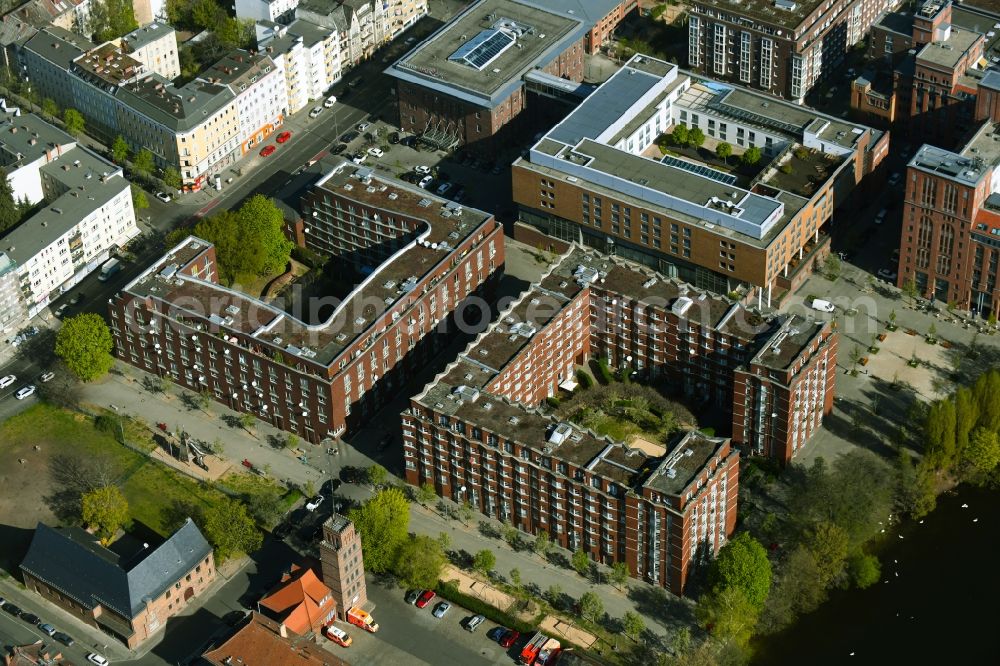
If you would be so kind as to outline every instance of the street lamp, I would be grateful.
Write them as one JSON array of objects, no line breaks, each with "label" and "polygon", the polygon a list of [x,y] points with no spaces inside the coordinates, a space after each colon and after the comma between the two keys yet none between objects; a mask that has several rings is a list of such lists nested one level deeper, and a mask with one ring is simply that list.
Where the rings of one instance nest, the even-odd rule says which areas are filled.
[{"label": "street lamp", "polygon": [[125,443],[123,426],[122,419],[119,407],[114,404],[110,404],[111,408],[115,411],[119,428],[120,437],[120,441],[123,445]]}]

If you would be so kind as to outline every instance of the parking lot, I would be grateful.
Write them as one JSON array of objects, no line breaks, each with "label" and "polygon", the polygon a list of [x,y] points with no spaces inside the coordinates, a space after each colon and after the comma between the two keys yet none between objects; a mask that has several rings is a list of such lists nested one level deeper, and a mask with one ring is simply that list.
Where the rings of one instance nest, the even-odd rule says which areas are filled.
[{"label": "parking lot", "polygon": [[368,581],[368,596],[376,605],[373,615],[381,627],[378,633],[370,634],[355,627],[338,623],[342,628],[346,628],[353,640],[352,647],[345,649],[332,644],[325,646],[353,663],[363,663],[370,666],[397,666],[401,663],[466,666],[509,665],[516,662],[518,651],[524,646],[524,636],[507,650],[486,636],[497,625],[487,620],[474,632],[465,631],[463,624],[473,614],[455,605],[440,619],[433,617],[432,610],[441,599],[437,597],[422,610],[404,602],[405,590],[388,588]]}]

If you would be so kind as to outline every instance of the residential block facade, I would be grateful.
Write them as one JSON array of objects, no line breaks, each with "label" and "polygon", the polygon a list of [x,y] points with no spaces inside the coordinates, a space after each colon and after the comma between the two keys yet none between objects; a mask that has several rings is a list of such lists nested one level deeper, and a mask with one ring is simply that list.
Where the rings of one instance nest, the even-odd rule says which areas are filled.
[{"label": "residential block facade", "polygon": [[[527,157],[515,160],[512,167],[513,195],[520,221],[563,241],[576,242],[650,266],[656,270],[718,293],[738,292],[768,305],[795,291],[826,253],[835,210],[849,208],[876,187],[864,181],[888,154],[888,134],[740,88],[682,73],[675,65],[644,56],[636,56],[531,147]],[[703,131],[709,151],[720,142],[729,143],[735,156],[755,149],[760,155],[753,175],[724,171],[700,160],[690,150],[679,156],[663,156],[655,141],[679,126]]]},{"label": "residential block facade", "polygon": [[[564,548],[583,549],[603,563],[626,561],[632,574],[682,594],[691,567],[700,558],[715,554],[735,525],[739,448],[786,462],[800,450],[816,424],[832,407],[836,338],[829,324],[791,316],[766,320],[727,298],[704,293],[632,263],[576,245],[469,345],[459,358],[416,395],[403,415],[404,466],[409,484],[432,483],[439,493],[534,534],[543,529]],[[561,387],[573,389],[576,367],[593,358],[605,358],[610,366],[671,387],[691,399],[709,401],[734,416],[733,440],[690,432],[663,442],[636,438],[621,443],[545,414],[537,408]],[[736,390],[741,372],[766,378],[775,400],[786,403],[793,422],[810,421],[780,443],[766,438],[784,433],[771,428],[772,402],[744,400],[745,390]]]},{"label": "residential block facade", "polygon": [[119,358],[148,372],[169,377],[181,386],[213,395],[218,401],[317,443],[355,428],[388,399],[443,346],[454,327],[453,314],[465,307],[468,298],[491,289],[501,273],[504,259],[502,227],[489,214],[436,198],[414,186],[377,176],[371,171],[339,159],[316,168],[316,182],[302,200],[302,215],[291,235],[318,252],[343,258],[345,268],[365,277],[343,298],[276,303],[266,303],[219,284],[213,246],[193,237],[183,241],[127,286],[110,303],[111,326]]},{"label": "residential block facade", "polygon": [[286,80],[286,90],[289,112],[294,113],[304,108],[312,101],[322,99],[333,85],[341,79],[342,69],[339,47],[340,43],[337,34],[333,31],[302,20],[297,20],[288,25],[258,20],[256,27],[258,45],[276,64],[284,73]]}]

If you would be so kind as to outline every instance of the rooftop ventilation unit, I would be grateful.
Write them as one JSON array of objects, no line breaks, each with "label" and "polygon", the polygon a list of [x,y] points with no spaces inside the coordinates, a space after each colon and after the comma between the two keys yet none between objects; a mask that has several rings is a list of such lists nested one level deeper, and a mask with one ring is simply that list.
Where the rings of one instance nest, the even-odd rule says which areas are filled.
[{"label": "rooftop ventilation unit", "polygon": [[671,308],[672,312],[677,315],[680,316],[684,315],[693,303],[692,299],[685,296],[681,296],[675,301]]},{"label": "rooftop ventilation unit", "polygon": [[568,439],[573,433],[573,429],[571,425],[567,423],[558,423],[552,431],[547,440],[551,444],[558,446]]},{"label": "rooftop ventilation unit", "polygon": [[462,400],[474,403],[478,398],[480,393],[477,389],[463,385],[454,389],[453,394],[461,398]]}]

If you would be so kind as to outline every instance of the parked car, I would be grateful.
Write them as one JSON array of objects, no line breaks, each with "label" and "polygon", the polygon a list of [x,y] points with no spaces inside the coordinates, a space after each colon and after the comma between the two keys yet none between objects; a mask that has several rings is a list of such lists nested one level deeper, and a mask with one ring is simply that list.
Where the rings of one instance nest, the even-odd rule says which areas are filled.
[{"label": "parked car", "polygon": [[2,597],[0,597],[0,607],[4,606],[6,604],[6,600]]},{"label": "parked car", "polygon": [[414,172],[420,174],[425,175],[429,175],[431,172],[431,167],[424,165],[419,165],[414,168]]},{"label": "parked car", "polygon": [[75,644],[75,640],[70,636],[66,633],[57,631],[51,636],[56,640],[60,642],[69,647],[73,646]]},{"label": "parked car", "polygon": [[340,136],[340,141],[344,143],[349,143],[356,139],[360,136],[359,132],[353,130],[349,130]]},{"label": "parked car", "polygon": [[486,619],[485,616],[477,614],[468,620],[465,626],[465,629],[470,632],[474,632],[480,625],[484,623]]},{"label": "parked car", "polygon": [[520,632],[515,630],[505,630],[505,632],[501,638],[500,637],[499,644],[503,647],[508,648],[515,642],[520,638]]},{"label": "parked car", "polygon": [[348,145],[345,143],[339,143],[331,148],[330,151],[332,155],[339,155],[343,153],[348,149]]},{"label": "parked car", "polygon": [[2,607],[4,611],[15,617],[20,617],[23,611],[19,607],[14,604],[10,602],[6,602]]},{"label": "parked car", "polygon": [[60,319],[68,308],[69,304],[68,303],[63,303],[55,310],[54,315]]},{"label": "parked car", "polygon": [[427,606],[435,596],[434,591],[430,590],[424,590],[420,595],[416,601],[414,605],[418,608],[423,608]]},{"label": "parked car", "polygon": [[370,123],[366,121],[365,121],[358,124],[355,129],[360,133],[365,131],[366,130],[370,127]]},{"label": "parked car", "polygon": [[323,104],[325,108],[332,108],[335,104],[337,100],[337,96],[331,95],[327,97]]},{"label": "parked car", "polygon": [[810,304],[810,307],[814,309],[819,311],[831,313],[835,311],[835,306],[830,302],[826,300],[820,299],[813,299]]},{"label": "parked car", "polygon": [[448,194],[448,193],[453,187],[451,183],[447,182],[442,182],[436,190],[436,194],[440,196],[444,196]]},{"label": "parked car", "polygon": [[319,116],[323,111],[323,107],[314,107],[309,113],[309,117],[311,118],[315,118]]},{"label": "parked car", "polygon": [[882,279],[893,282],[897,279],[897,274],[894,270],[886,268],[882,268],[877,271],[877,276]]},{"label": "parked car", "polygon": [[165,203],[171,203],[172,199],[171,195],[165,192],[160,191],[155,194],[156,198]]},{"label": "parked car", "polygon": [[285,131],[278,134],[276,138],[276,141],[278,144],[287,142],[291,138],[292,134],[290,131]]},{"label": "parked car", "polygon": [[435,607],[432,614],[436,618],[441,618],[449,611],[451,606],[449,602],[442,601]]},{"label": "parked car", "polygon": [[69,305],[77,305],[83,300],[84,296],[83,292],[78,292],[69,300]]},{"label": "parked car", "polygon": [[887,208],[882,208],[875,217],[874,222],[876,225],[880,225],[884,222],[888,212]]},{"label": "parked car", "polygon": [[901,178],[901,174],[898,172],[893,172],[888,179],[888,184],[891,186],[895,186],[900,182]]},{"label": "parked car", "polygon": [[57,631],[53,625],[45,623],[43,623],[38,625],[39,629],[50,637],[54,636]]},{"label": "parked car", "polygon": [[488,631],[486,635],[492,641],[499,642],[508,631],[506,627],[501,626],[497,626]]},{"label": "parked car", "polygon": [[15,383],[16,379],[17,379],[15,375],[11,374],[0,378],[0,389],[6,388]]},{"label": "parked car", "polygon": [[372,147],[367,150],[369,155],[375,158],[380,158],[384,156],[384,151],[380,148],[376,147]]},{"label": "parked car", "polygon": [[263,148],[260,152],[260,156],[264,157],[268,157],[276,151],[276,147],[273,145],[268,145]]},{"label": "parked car", "polygon": [[343,630],[331,624],[323,628],[323,634],[331,641],[343,647],[349,647],[352,643],[351,637]]},{"label": "parked car", "polygon": [[359,152],[354,155],[351,160],[354,164],[359,165],[365,162],[366,154]]},{"label": "parked car", "polygon": [[98,666],[108,666],[109,662],[106,658],[96,653],[89,653],[87,656],[88,661],[92,662]]},{"label": "parked car", "polygon": [[15,394],[15,399],[22,400],[30,396],[35,393],[36,389],[35,385],[28,385],[18,390]]},{"label": "parked car", "polygon": [[429,175],[426,175],[419,181],[418,186],[421,188],[426,189],[430,185],[433,180],[433,177]]},{"label": "parked car", "polygon": [[308,501],[305,506],[306,510],[311,512],[315,510],[323,503],[324,499],[323,495],[318,495]]},{"label": "parked car", "polygon": [[42,620],[36,615],[32,613],[21,613],[20,617],[24,621],[30,624],[34,625],[38,625]]},{"label": "parked car", "polygon": [[406,594],[404,598],[406,603],[412,605],[416,603],[421,594],[420,590],[409,590]]}]

